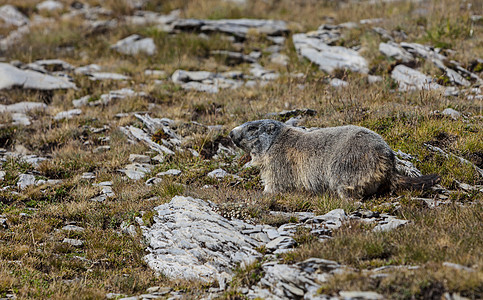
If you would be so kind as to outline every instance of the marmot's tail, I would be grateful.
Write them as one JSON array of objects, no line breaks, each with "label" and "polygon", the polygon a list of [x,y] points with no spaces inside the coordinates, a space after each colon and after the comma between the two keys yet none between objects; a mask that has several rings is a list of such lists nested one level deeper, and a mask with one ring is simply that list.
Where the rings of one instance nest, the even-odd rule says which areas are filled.
[{"label": "marmot's tail", "polygon": [[402,175],[398,175],[396,180],[395,189],[418,190],[425,190],[429,189],[440,181],[440,177],[436,174],[431,174],[429,175],[425,175],[418,177],[410,177]]}]

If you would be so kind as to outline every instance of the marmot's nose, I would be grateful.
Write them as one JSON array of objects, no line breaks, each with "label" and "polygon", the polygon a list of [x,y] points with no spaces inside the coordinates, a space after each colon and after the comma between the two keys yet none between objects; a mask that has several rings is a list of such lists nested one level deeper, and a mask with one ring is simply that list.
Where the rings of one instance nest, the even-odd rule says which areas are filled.
[{"label": "marmot's nose", "polygon": [[238,145],[239,139],[239,135],[235,133],[235,130],[232,130],[229,134],[230,139],[237,145]]}]

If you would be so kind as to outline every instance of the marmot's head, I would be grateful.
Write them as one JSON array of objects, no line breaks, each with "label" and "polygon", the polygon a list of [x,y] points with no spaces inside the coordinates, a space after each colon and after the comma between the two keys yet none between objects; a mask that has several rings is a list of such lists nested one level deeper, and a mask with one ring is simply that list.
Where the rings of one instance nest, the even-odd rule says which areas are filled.
[{"label": "marmot's head", "polygon": [[266,119],[264,120],[251,121],[233,129],[229,135],[232,140],[238,147],[254,156],[265,154],[270,147],[285,125],[278,121]]}]

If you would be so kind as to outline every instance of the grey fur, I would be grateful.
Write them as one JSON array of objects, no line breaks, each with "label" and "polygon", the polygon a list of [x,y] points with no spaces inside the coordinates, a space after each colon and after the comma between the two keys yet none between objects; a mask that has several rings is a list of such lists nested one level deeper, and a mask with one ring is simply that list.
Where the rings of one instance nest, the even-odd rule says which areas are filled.
[{"label": "grey fur", "polygon": [[259,120],[248,122],[235,128],[230,133],[230,137],[236,145],[252,156],[252,164],[261,168],[261,177],[265,187],[265,192],[274,193],[296,190],[305,190],[319,194],[325,192],[335,193],[343,198],[357,198],[370,196],[374,194],[386,192],[397,187],[403,176],[397,173],[394,153],[380,135],[366,128],[352,125],[311,130],[307,130],[289,126],[274,120]]}]

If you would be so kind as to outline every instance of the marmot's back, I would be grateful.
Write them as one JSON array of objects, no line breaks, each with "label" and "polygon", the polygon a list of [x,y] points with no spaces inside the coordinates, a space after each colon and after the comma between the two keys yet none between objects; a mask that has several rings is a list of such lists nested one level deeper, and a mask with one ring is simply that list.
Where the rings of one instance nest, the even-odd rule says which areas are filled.
[{"label": "marmot's back", "polygon": [[324,128],[306,132],[288,127],[276,138],[267,156],[273,171],[262,172],[262,178],[265,174],[269,182],[275,182],[278,190],[282,187],[289,187],[288,189],[302,189],[318,193],[329,191],[336,193],[343,197],[361,197],[370,195],[390,188],[390,182],[395,172],[394,154],[390,148],[379,135],[365,128],[356,126],[342,126],[338,127]]}]

